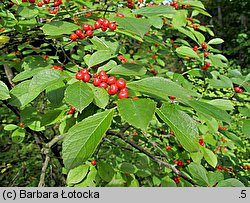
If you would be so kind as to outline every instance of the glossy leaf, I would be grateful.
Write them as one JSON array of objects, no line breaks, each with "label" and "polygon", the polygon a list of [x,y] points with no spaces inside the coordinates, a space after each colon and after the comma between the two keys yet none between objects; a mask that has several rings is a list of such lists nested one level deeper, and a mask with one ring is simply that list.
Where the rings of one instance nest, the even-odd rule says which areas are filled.
[{"label": "glossy leaf", "polygon": [[199,59],[199,55],[191,48],[186,46],[180,46],[182,47],[178,47],[176,50],[177,53],[183,56],[186,56]]},{"label": "glossy leaf", "polygon": [[106,111],[95,114],[92,116],[88,117],[75,125],[71,128],[69,130],[63,142],[62,156],[63,158],[64,164],[67,170],[71,169],[80,165],[90,157],[93,153],[100,142],[103,136],[110,126],[113,118],[113,110],[106,110]]},{"label": "glossy leaf", "polygon": [[216,119],[223,121],[227,123],[229,123],[231,122],[230,115],[225,111],[212,105],[208,103],[203,102],[194,100],[190,100],[188,103],[192,108],[198,112],[199,112],[206,115],[206,114],[211,116],[215,118]]},{"label": "glossy leaf", "polygon": [[196,123],[189,115],[182,111],[177,109],[174,104],[164,104],[161,108],[156,110],[157,114],[170,128],[174,133],[176,137],[185,150],[189,151],[190,152],[195,152],[199,151],[199,146],[198,142],[199,138],[199,134],[198,129]]},{"label": "glossy leaf", "polygon": [[141,65],[126,63],[125,64],[119,65],[113,68],[109,71],[106,73],[113,75],[113,74],[116,75],[133,76],[136,76],[145,75],[146,71],[147,71],[146,68]]},{"label": "glossy leaf", "polygon": [[10,96],[9,91],[7,86],[4,82],[0,81],[0,100],[5,100],[10,98]]},{"label": "glossy leaf", "polygon": [[212,151],[208,149],[203,147],[203,149],[202,147],[203,151],[204,157],[208,164],[215,168],[217,165],[217,161],[218,163],[217,157]]},{"label": "glossy leaf", "polygon": [[100,51],[96,51],[94,54],[93,53],[89,59],[88,63],[88,67],[92,67],[96,65],[104,62],[114,57],[114,56],[110,50],[99,50]]},{"label": "glossy leaf", "polygon": [[114,171],[113,167],[109,164],[104,162],[99,162],[98,165],[98,174],[101,178],[102,179],[107,182],[110,182],[111,181],[113,177],[115,172]]},{"label": "glossy leaf", "polygon": [[101,108],[105,108],[108,104],[109,100],[109,96],[107,92],[107,91],[102,88],[93,86],[94,85],[89,85],[90,89],[91,88],[94,95],[94,104]]},{"label": "glossy leaf", "polygon": [[215,44],[213,45],[221,44],[225,41],[224,40],[220,38],[216,38],[211,40],[207,43],[210,44]]},{"label": "glossy leaf", "polygon": [[167,7],[163,5],[159,6],[153,6],[143,7],[134,11],[135,14],[140,14],[146,16],[154,16],[170,14],[175,14],[176,12],[176,10],[172,7]]},{"label": "glossy leaf", "polygon": [[81,165],[75,168],[70,170],[67,176],[67,180],[66,180],[68,185],[75,184],[79,183],[80,182],[85,178],[87,174],[89,169],[89,165]]},{"label": "glossy leaf", "polygon": [[194,179],[196,181],[202,186],[207,186],[209,185],[208,178],[206,173],[206,169],[201,165],[196,163],[190,163],[188,166],[189,171]]},{"label": "glossy leaf", "polygon": [[123,119],[135,127],[138,128],[143,129],[141,130],[146,131],[150,121],[151,121],[155,112],[156,105],[154,101],[149,99],[140,99],[136,100],[130,99],[123,99],[118,101],[118,109],[120,114]]},{"label": "glossy leaf", "polygon": [[156,98],[160,98],[166,100],[168,100],[168,96],[175,96],[178,98],[176,99],[185,100],[189,100],[191,96],[199,96],[197,93],[190,90],[185,89],[181,86],[171,80],[159,77],[150,77],[152,78],[147,78],[129,83],[127,85],[128,88],[145,94]]},{"label": "glossy leaf", "polygon": [[233,178],[228,178],[230,179],[223,180],[218,183],[216,187],[245,187],[243,183],[242,182],[238,180]]},{"label": "glossy leaf", "polygon": [[52,21],[54,22],[49,22],[45,24],[42,28],[43,31],[45,35],[57,36],[58,35],[68,34],[68,35],[79,28],[80,27],[75,24],[64,21]]},{"label": "glossy leaf", "polygon": [[23,128],[19,128],[15,130],[11,135],[12,141],[15,143],[20,143],[24,140],[25,136],[25,130]]},{"label": "glossy leaf", "polygon": [[82,111],[84,109],[93,101],[94,97],[94,95],[91,88],[85,83],[81,81],[78,81],[68,86],[65,91],[65,101],[70,105],[75,107],[78,111]]},{"label": "glossy leaf", "polygon": [[246,137],[250,137],[250,119],[246,120],[244,120],[243,123],[243,133],[244,133]]}]

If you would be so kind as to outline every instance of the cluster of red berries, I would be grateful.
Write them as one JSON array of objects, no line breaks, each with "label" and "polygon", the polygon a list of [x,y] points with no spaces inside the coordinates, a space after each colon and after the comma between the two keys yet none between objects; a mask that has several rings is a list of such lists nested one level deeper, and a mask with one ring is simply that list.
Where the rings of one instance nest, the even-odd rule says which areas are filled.
[{"label": "cluster of red berries", "polygon": [[243,93],[245,91],[239,86],[235,86],[237,87],[234,87],[235,92],[239,93]]},{"label": "cluster of red berries", "polygon": [[224,131],[228,129],[224,126],[220,126],[219,124],[218,129],[219,130],[224,130]]},{"label": "cluster of red berries", "polygon": [[246,169],[250,170],[250,165],[248,166],[244,165],[242,166],[243,170],[248,170]]},{"label": "cluster of red berries", "polygon": [[[170,1],[170,6],[174,7],[176,10],[180,7],[179,6],[178,2],[174,1],[172,1],[171,3]],[[188,4],[184,4],[186,5],[182,5],[181,9],[182,7],[182,9],[189,8],[190,8],[190,5]]]},{"label": "cluster of red berries", "polygon": [[176,184],[179,184],[180,182],[180,178],[181,177],[178,176],[174,177],[174,180]]},{"label": "cluster of red berries", "polygon": [[120,55],[117,57],[118,59],[119,60],[123,63],[127,63],[128,61],[126,58],[121,55]]},{"label": "cluster of red berries", "polygon": [[127,0],[127,2],[126,6],[131,9],[133,9],[134,5],[133,1],[131,0]]},{"label": "cluster of red berries", "polygon": [[74,114],[75,110],[75,107],[71,106],[68,112],[68,114]]},{"label": "cluster of red berries", "polygon": [[54,65],[50,68],[53,69],[58,70],[62,72],[63,70],[64,69],[60,66]]},{"label": "cluster of red berries", "polygon": [[212,65],[208,62],[206,62],[205,65],[202,66],[202,68],[204,71],[208,71],[208,68]]},{"label": "cluster of red berries", "polygon": [[181,160],[175,160],[174,163],[175,165],[183,167],[184,165],[183,161]]},{"label": "cluster of red berries", "polygon": [[75,31],[75,33],[73,33],[70,35],[70,39],[73,41],[75,41],[79,38],[80,39],[84,39],[86,36],[91,37],[93,34],[93,30],[97,29],[101,29],[102,31],[106,31],[108,28],[113,31],[116,29],[116,24],[115,22],[111,22],[107,19],[99,18],[94,24],[94,26],[93,26],[89,24],[83,24],[82,27],[83,30],[78,29],[78,30]]},{"label": "cluster of red berries", "polygon": [[[50,10],[47,6],[46,11],[47,9],[50,13],[51,14],[56,14],[58,12],[59,8],[59,6],[63,3],[62,0],[54,0],[53,3],[54,9],[52,10]],[[49,0],[45,0],[41,1],[38,1],[37,4],[38,7],[43,7],[45,3],[46,4],[50,4],[52,2]],[[34,3],[37,1],[35,0],[22,0],[22,2],[27,2]]]},{"label": "cluster of red berries", "polygon": [[[121,78],[117,80],[116,77],[112,76],[108,76],[105,71],[101,70],[99,73],[99,76],[96,72],[92,74],[93,78],[92,82],[94,86],[97,86],[105,89],[109,86],[108,90],[107,91],[109,95],[114,95],[118,93],[118,98],[121,99],[128,98],[128,90],[126,87],[126,82],[122,79]],[[87,68],[84,68],[77,72],[75,77],[76,77],[77,80],[81,80],[85,82],[89,82],[91,78],[91,76]]]},{"label": "cluster of red berries", "polygon": [[[204,42],[200,44],[202,45],[201,46],[204,50],[204,56],[206,59],[209,55],[209,51],[208,53],[206,50],[208,47],[206,43]],[[196,53],[198,49],[198,46],[194,46],[193,49]]]}]

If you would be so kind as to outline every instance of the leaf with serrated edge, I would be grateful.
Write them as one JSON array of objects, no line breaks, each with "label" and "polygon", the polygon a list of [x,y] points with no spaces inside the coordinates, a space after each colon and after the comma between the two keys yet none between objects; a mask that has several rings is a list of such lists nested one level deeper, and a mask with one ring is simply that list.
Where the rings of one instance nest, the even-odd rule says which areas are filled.
[{"label": "leaf with serrated edge", "polygon": [[67,170],[71,169],[80,165],[90,157],[94,152],[101,140],[103,136],[110,126],[113,118],[113,109],[111,110],[107,110],[103,112],[98,113],[92,116],[88,117],[75,125],[71,128],[69,130],[63,142],[62,149],[62,155],[65,167]]},{"label": "leaf with serrated edge", "polygon": [[118,101],[118,110],[122,118],[129,123],[134,126],[143,130],[144,131],[146,131],[150,121],[151,121],[155,112],[156,105],[154,101],[149,99],[140,99],[136,100],[130,99],[123,99]]},{"label": "leaf with serrated edge", "polygon": [[176,108],[174,104],[164,104],[161,108],[156,110],[156,112],[161,119],[169,126],[174,133],[176,137],[183,147],[185,149],[190,152],[195,152],[199,151],[199,146],[198,142],[199,138],[199,134],[198,129],[196,123],[189,115],[182,111],[177,109]]},{"label": "leaf with serrated edge", "polygon": [[81,111],[85,108],[93,101],[94,97],[94,95],[91,88],[85,83],[81,81],[78,81],[74,83],[70,85],[69,85],[65,91],[65,100],[69,105],[74,106],[77,110]]}]

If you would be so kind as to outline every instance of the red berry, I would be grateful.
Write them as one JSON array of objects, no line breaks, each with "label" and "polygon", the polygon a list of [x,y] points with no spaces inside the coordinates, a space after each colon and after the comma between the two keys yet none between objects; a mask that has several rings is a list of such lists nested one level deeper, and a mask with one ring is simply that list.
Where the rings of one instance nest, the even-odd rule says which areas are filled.
[{"label": "red berry", "polygon": [[101,79],[97,78],[94,78],[92,83],[96,86],[100,86],[101,82]]},{"label": "red berry", "polygon": [[209,52],[204,52],[204,57],[208,58],[207,57],[209,56]]},{"label": "red berry", "polygon": [[125,86],[125,88],[120,89],[120,92],[128,92],[128,90]]},{"label": "red berry", "polygon": [[203,42],[202,45],[201,43],[202,48],[207,49],[207,44]]},{"label": "red berry", "polygon": [[207,61],[205,65],[208,67],[210,67],[212,65],[208,62]]},{"label": "red berry", "polygon": [[85,74],[84,74],[81,72],[77,72],[75,78],[78,80],[83,80]]},{"label": "red berry", "polygon": [[68,112],[68,114],[73,114],[74,112],[74,110],[70,109]]},{"label": "red berry", "polygon": [[133,135],[138,136],[138,134],[135,130],[133,133]]},{"label": "red berry", "polygon": [[98,74],[97,73],[93,73],[92,77],[93,75],[93,78],[98,78]]},{"label": "red berry", "polygon": [[98,86],[105,89],[106,89],[108,85],[106,84],[108,83],[103,82]]},{"label": "red berry", "polygon": [[208,67],[206,66],[202,66],[202,69],[206,71],[208,71]]},{"label": "red berry", "polygon": [[245,170],[247,170],[247,166],[244,165],[241,167]]},{"label": "red berry", "polygon": [[84,74],[83,77],[83,81],[85,82],[89,82],[90,78],[90,75],[88,74]]},{"label": "red berry", "polygon": [[87,68],[84,68],[79,71],[84,74],[89,74],[89,72]]},{"label": "red berry", "polygon": [[78,37],[83,33],[81,29],[80,31],[79,29],[75,31],[75,33]]},{"label": "red berry", "polygon": [[236,86],[238,87],[234,87],[235,92],[240,93],[244,92],[243,91],[243,88],[242,90],[240,86]]},{"label": "red berry", "polygon": [[198,49],[198,46],[194,46],[193,49],[195,51],[199,50]]},{"label": "red berry", "polygon": [[92,30],[88,30],[87,32],[86,30],[86,35],[90,37],[93,35],[93,34]]},{"label": "red berry", "polygon": [[30,3],[35,3],[35,0],[29,0]]},{"label": "red berry", "polygon": [[43,3],[41,2],[37,2],[37,6],[40,7],[44,6],[43,5]]},{"label": "red berry", "polygon": [[86,31],[90,30],[89,29],[89,24],[83,24],[82,29]]},{"label": "red berry", "polygon": [[102,25],[105,27],[109,27],[110,23],[110,21],[106,19],[106,20],[103,21]]},{"label": "red berry", "polygon": [[95,166],[96,165],[96,161],[95,160],[91,160],[91,165]]},{"label": "red berry", "polygon": [[247,168],[250,170],[250,164]]},{"label": "red berry", "polygon": [[121,91],[123,92],[120,91],[118,95],[118,98],[121,99],[128,98],[128,92],[126,91]]},{"label": "red berry", "polygon": [[166,146],[166,150],[171,150],[173,148],[170,146]]},{"label": "red berry", "polygon": [[120,79],[116,81],[116,86],[120,89],[122,89],[126,87],[126,82],[122,79]]},{"label": "red berry", "polygon": [[58,66],[57,69],[58,70],[62,72],[63,70],[64,69],[60,66]]},{"label": "red berry", "polygon": [[169,96],[170,100],[175,100],[177,98],[174,96]]},{"label": "red berry", "polygon": [[109,85],[117,83],[116,82],[116,77],[112,76],[110,76],[107,80],[107,82]]},{"label": "red berry", "polygon": [[96,21],[98,22],[102,25],[103,25],[104,19],[102,18],[100,18]]},{"label": "red berry", "polygon": [[71,106],[71,108],[70,109],[74,111],[75,111],[75,107]]},{"label": "red berry", "polygon": [[118,17],[123,18],[124,16],[124,14],[120,13],[116,13],[116,17]]},{"label": "red berry", "polygon": [[203,139],[199,139],[199,142],[201,146],[204,146],[204,142]]},{"label": "red berry", "polygon": [[70,38],[72,41],[76,41],[77,37],[78,38],[76,34],[74,33],[73,32],[70,36]]},{"label": "red berry", "polygon": [[50,2],[50,0],[44,0],[42,1],[46,4],[49,4]]},{"label": "red berry", "polygon": [[49,57],[46,55],[43,56],[44,60],[48,60]]},{"label": "red berry", "polygon": [[114,84],[110,85],[110,88],[108,90],[108,94],[112,95],[117,93],[118,91],[118,87]]},{"label": "red berry", "polygon": [[177,161],[176,159],[174,162],[175,165],[178,165],[179,163],[178,159]]},{"label": "red berry", "polygon": [[104,75],[106,76],[106,72],[102,70],[99,72],[100,77],[101,76],[105,76]]},{"label": "red berry", "polygon": [[102,27],[102,29],[101,27],[102,31],[106,31],[107,29],[107,27]]},{"label": "red berry", "polygon": [[88,25],[89,29],[87,30],[94,30],[94,29],[92,25]]},{"label": "red berry", "polygon": [[85,34],[83,33],[82,33],[78,36],[80,40],[81,39],[84,39],[85,38]]},{"label": "red berry", "polygon": [[96,29],[102,28],[101,27],[101,23],[97,21],[94,23],[95,30]]},{"label": "red berry", "polygon": [[117,23],[113,22],[109,24],[109,29],[113,31],[116,29],[116,24]]},{"label": "red berry", "polygon": [[24,125],[24,122],[20,122],[19,125],[21,127],[25,126]]},{"label": "red berry", "polygon": [[106,75],[102,75],[98,78],[100,78],[102,82],[107,82],[108,78],[108,76]]}]

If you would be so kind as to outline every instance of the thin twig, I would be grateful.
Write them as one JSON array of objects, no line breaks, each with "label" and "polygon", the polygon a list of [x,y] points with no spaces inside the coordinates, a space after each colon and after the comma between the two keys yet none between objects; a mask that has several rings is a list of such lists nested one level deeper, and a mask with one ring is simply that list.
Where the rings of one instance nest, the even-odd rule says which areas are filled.
[{"label": "thin twig", "polygon": [[123,136],[124,133],[120,132],[116,132],[109,130],[107,133],[107,134],[116,136],[120,138],[133,147],[141,152],[145,154],[160,165],[163,165],[169,168],[176,174],[184,179],[190,183],[194,186],[196,187],[199,186],[197,183],[188,177],[183,173],[177,169],[176,170],[175,166],[161,160],[156,157],[152,154],[135,143]]},{"label": "thin twig", "polygon": [[6,64],[2,65],[4,66],[5,73],[9,82],[9,83],[11,86],[12,89],[15,85],[15,84],[12,80],[14,77],[13,72],[10,67]]}]

